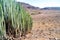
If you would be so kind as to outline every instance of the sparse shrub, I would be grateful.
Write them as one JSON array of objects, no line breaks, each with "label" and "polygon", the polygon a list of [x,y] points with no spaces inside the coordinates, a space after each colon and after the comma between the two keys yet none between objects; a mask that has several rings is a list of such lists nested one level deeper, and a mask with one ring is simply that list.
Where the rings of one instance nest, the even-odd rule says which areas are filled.
[{"label": "sparse shrub", "polygon": [[35,13],[31,13],[31,15],[35,15]]},{"label": "sparse shrub", "polygon": [[31,13],[31,15],[38,15],[42,13],[40,12],[35,12]]},{"label": "sparse shrub", "polygon": [[38,12],[38,14],[41,14],[41,12]]},{"label": "sparse shrub", "polygon": [[21,32],[21,35],[26,35],[26,33],[30,31],[32,28],[32,19],[28,12],[27,12],[22,8],[21,4],[18,3],[14,0],[0,0],[0,36],[2,36],[6,37],[6,33],[8,36],[13,35],[13,37],[18,37],[16,36],[20,35]]}]

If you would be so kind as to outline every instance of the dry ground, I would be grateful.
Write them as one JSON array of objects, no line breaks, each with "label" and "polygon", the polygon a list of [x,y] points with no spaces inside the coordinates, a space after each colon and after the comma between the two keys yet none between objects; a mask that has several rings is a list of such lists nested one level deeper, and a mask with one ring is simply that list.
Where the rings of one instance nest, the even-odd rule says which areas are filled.
[{"label": "dry ground", "polygon": [[[41,10],[36,13],[36,11],[34,11],[35,14],[30,15],[32,16],[32,19],[33,19],[33,27],[31,33],[27,34],[26,37],[24,40],[60,40],[60,11],[57,11],[57,10]],[[40,14],[37,13],[40,12]],[[23,40],[23,39],[22,40]]]}]

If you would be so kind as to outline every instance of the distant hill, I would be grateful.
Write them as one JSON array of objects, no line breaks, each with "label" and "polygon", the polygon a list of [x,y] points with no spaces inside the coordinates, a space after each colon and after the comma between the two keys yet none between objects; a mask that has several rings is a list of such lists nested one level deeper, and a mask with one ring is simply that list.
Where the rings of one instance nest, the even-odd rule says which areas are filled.
[{"label": "distant hill", "polygon": [[36,10],[41,8],[37,7],[36,7],[29,4],[27,3],[19,2],[17,3],[21,3],[24,8],[32,9]]},{"label": "distant hill", "polygon": [[41,10],[60,10],[60,7],[44,7],[46,8],[42,8]]}]

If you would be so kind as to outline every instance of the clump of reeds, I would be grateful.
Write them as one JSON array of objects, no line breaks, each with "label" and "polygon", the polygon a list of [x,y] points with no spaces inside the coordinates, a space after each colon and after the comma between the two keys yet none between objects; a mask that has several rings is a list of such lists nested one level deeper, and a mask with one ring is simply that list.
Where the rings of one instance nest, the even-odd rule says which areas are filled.
[{"label": "clump of reeds", "polygon": [[32,28],[32,19],[28,12],[27,12],[22,8],[21,4],[20,4],[14,0],[0,0],[0,35],[1,37],[4,36],[6,37],[6,33],[9,37],[9,35],[13,35],[13,37],[17,37],[19,33],[19,36],[26,35],[26,33],[30,31]]}]

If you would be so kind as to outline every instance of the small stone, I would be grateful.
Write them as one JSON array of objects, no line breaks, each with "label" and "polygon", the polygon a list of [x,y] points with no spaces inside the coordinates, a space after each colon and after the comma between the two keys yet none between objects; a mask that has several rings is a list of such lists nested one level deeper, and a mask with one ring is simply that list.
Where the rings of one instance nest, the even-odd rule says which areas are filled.
[{"label": "small stone", "polygon": [[54,38],[49,38],[49,40],[57,40]]}]

